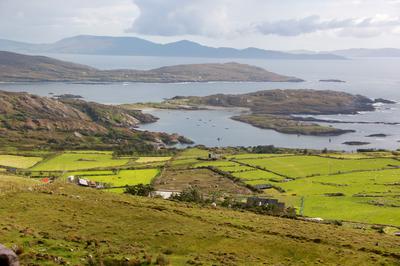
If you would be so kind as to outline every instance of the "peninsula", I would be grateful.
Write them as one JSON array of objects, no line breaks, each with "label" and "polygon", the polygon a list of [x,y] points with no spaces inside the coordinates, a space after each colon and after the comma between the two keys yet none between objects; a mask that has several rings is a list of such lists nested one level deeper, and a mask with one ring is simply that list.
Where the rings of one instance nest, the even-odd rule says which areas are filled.
[{"label": "peninsula", "polygon": [[215,82],[219,81],[234,82],[302,82],[303,80],[295,77],[285,76],[271,72],[259,67],[231,62],[221,64],[217,63],[168,66],[150,70],[132,70],[128,69],[110,70],[101,70],[87,66],[59,60],[43,56],[33,56],[0,51],[0,82],[137,82],[160,83],[189,82]]}]

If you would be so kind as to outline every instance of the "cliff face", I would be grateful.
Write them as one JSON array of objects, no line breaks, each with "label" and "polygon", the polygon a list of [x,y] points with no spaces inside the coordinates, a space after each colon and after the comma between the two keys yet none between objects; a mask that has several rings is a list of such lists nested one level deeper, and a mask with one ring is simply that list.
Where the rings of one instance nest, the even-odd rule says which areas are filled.
[{"label": "cliff face", "polygon": [[42,56],[32,56],[0,51],[0,81],[7,82],[30,81],[42,81],[101,82],[116,82],[120,81],[131,82],[196,82],[219,81],[252,81],[257,82],[261,81],[282,82],[299,82],[303,80],[294,77],[290,77],[273,73],[261,68],[244,64],[233,63],[219,64],[199,64],[170,66],[146,71],[132,70],[100,70],[86,66],[58,60]]},{"label": "cliff face", "polygon": [[153,122],[158,119],[154,117],[135,110],[125,110],[119,107],[87,102],[80,100],[58,100],[51,98],[37,96],[24,93],[16,93],[0,91],[0,143],[10,142],[16,144],[24,144],[43,145],[51,143],[62,144],[65,142],[72,144],[87,143],[85,144],[119,145],[125,143],[147,144],[156,143],[163,143],[169,144],[175,141],[179,136],[171,136],[167,134],[136,131],[137,124]]}]

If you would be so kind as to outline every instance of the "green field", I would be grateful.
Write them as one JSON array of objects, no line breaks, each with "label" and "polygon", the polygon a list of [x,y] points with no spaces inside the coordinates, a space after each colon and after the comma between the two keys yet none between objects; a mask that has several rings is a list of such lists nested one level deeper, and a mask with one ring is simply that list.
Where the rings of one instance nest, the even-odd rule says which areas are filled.
[{"label": "green field", "polygon": [[280,181],[284,179],[284,178],[275,174],[260,170],[256,169],[257,170],[241,172],[233,173],[233,176],[237,177],[243,180],[247,183],[249,183],[246,181],[253,181],[249,184],[254,184],[254,181],[258,181],[257,184],[269,184],[272,182]]},{"label": "green field", "polygon": [[159,162],[163,162],[167,161],[171,159],[171,157],[141,157],[134,162],[139,163],[146,163]]},{"label": "green field", "polygon": [[243,154],[237,154],[224,156],[229,159],[235,159],[239,160],[244,159],[257,159],[268,158],[279,157],[294,156],[291,154],[262,154],[250,153],[247,153]]},{"label": "green field", "polygon": [[237,160],[243,163],[255,166],[260,167],[291,178],[298,178],[307,177],[315,175],[325,175],[342,173],[354,171],[360,171],[377,170],[390,167],[388,165],[400,165],[400,161],[392,159],[380,158],[372,159],[349,160],[326,158],[315,156],[291,156],[285,157],[259,159],[249,159]]},{"label": "green field", "polygon": [[30,169],[30,170],[35,171],[69,171],[85,169],[100,168],[114,167],[126,165],[130,160],[129,158],[117,159],[113,158],[111,153],[107,153],[79,152],[66,152],[46,160]]},{"label": "green field", "polygon": [[400,193],[400,170],[396,169],[394,170],[374,171],[328,176],[322,176],[300,179],[278,185],[287,191],[283,193],[268,190],[266,193],[271,193],[287,203],[296,206],[300,212],[302,197],[304,201],[304,215],[314,217],[320,217],[330,219],[337,219],[370,223],[387,224],[400,226],[400,200],[398,196]]},{"label": "green field", "polygon": [[176,158],[177,159],[188,159],[190,158],[195,159],[200,157],[205,158],[207,158],[210,152],[206,150],[197,148],[190,148],[192,149],[187,149],[181,152]]},{"label": "green field", "polygon": [[1,155],[0,153],[0,166],[3,166],[17,168],[23,169],[31,167],[41,161],[43,159],[40,157],[30,157],[26,156],[8,155]]},{"label": "green field", "polygon": [[104,175],[86,176],[86,178],[91,181],[101,182],[108,183],[112,184],[113,187],[119,187],[128,185],[145,184],[150,184],[153,178],[159,174],[159,169],[142,169],[140,170],[121,170],[118,174],[114,175]]}]

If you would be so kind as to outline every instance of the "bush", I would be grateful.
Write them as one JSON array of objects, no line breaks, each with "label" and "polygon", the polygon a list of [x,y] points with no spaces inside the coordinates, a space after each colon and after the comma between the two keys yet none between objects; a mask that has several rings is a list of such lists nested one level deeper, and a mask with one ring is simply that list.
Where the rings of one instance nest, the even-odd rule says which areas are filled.
[{"label": "bush", "polygon": [[178,195],[173,196],[172,199],[175,199],[180,201],[191,202],[200,203],[204,202],[204,200],[203,196],[198,188],[194,187],[189,187],[185,189]]},{"label": "bush", "polygon": [[165,266],[169,265],[170,264],[169,259],[165,256],[161,254],[157,256],[156,261],[156,265]]},{"label": "bush", "polygon": [[154,188],[152,185],[148,184],[147,185],[141,184],[137,184],[139,185],[127,186],[126,187],[124,193],[138,196],[149,196],[151,192],[155,191],[154,190]]}]

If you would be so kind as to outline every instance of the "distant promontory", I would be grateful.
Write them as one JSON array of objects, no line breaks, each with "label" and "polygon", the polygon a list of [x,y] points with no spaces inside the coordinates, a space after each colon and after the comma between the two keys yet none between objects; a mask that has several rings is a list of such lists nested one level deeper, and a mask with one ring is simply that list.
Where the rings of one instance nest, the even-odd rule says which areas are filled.
[{"label": "distant promontory", "polygon": [[300,82],[304,80],[298,78],[278,74],[271,72],[259,67],[231,62],[222,64],[218,63],[196,64],[168,66],[150,70],[132,70],[128,69],[110,70],[101,70],[87,66],[63,61],[43,56],[33,56],[0,51],[0,81],[3,82],[96,82],[137,82],[160,83],[189,82],[216,82],[220,81],[233,82]]}]

